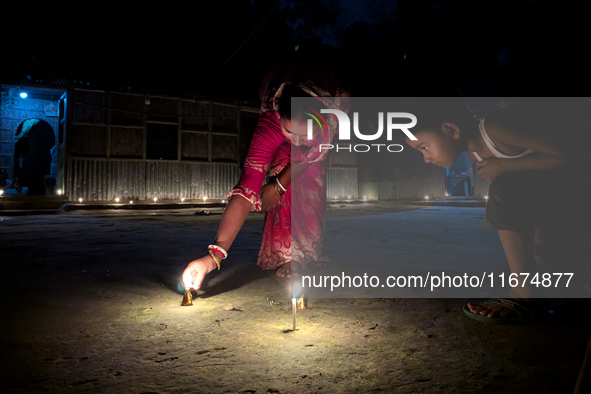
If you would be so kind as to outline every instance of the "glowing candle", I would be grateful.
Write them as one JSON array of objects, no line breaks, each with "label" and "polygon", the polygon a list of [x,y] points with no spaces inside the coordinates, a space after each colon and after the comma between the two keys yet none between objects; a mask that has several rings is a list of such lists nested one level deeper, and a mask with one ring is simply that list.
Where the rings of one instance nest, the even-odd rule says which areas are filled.
[{"label": "glowing candle", "polygon": [[300,293],[301,291],[301,284],[297,282],[293,284],[291,295],[292,299],[292,308],[293,328],[294,333],[296,330],[296,319],[297,301],[297,297]]},{"label": "glowing candle", "polygon": [[296,312],[297,308],[296,307],[296,297],[292,298],[292,308],[293,326],[293,330],[295,333],[296,329]]},{"label": "glowing candle", "polygon": [[188,290],[185,290],[184,296],[181,305],[184,306],[192,306],[193,304],[193,300],[191,290],[187,289]]},{"label": "glowing candle", "polygon": [[117,204],[119,202],[119,198],[116,198],[115,201]]},{"label": "glowing candle", "polygon": [[79,198],[79,203],[82,203],[83,199],[81,198]]},{"label": "glowing candle", "polygon": [[185,200],[185,198],[181,198],[181,202],[184,202]]},{"label": "glowing candle", "polygon": [[57,191],[58,196],[59,195],[62,195],[62,190],[61,189]]},{"label": "glowing candle", "polygon": [[155,198],[154,196],[153,201],[156,202],[157,200],[156,196]]},{"label": "glowing candle", "polygon": [[203,201],[206,201],[207,200],[207,196],[204,196],[203,199]]},{"label": "glowing candle", "polygon": [[133,201],[128,202],[131,204],[133,204]]}]

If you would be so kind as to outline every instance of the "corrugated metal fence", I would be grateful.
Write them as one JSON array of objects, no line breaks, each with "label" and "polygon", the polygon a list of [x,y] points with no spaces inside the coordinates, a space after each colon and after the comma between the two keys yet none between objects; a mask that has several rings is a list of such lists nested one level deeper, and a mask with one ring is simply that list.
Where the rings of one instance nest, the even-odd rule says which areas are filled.
[{"label": "corrugated metal fence", "polygon": [[355,199],[359,197],[358,180],[358,168],[330,168],[327,177],[327,198],[331,199],[338,198],[348,198]]},{"label": "corrugated metal fence", "polygon": [[234,164],[218,163],[205,164],[197,163],[153,162],[81,159],[69,159],[68,164],[68,170],[66,178],[66,193],[73,201],[81,198],[85,201],[112,201],[116,198],[126,199],[137,198],[141,200],[154,198],[163,199],[198,198],[225,199],[227,192],[231,190],[238,180],[238,166]]},{"label": "corrugated metal fence", "polygon": [[487,195],[488,195],[488,190],[491,182],[480,178],[478,175],[474,175],[473,178],[473,193],[475,197],[479,197],[481,198]]}]

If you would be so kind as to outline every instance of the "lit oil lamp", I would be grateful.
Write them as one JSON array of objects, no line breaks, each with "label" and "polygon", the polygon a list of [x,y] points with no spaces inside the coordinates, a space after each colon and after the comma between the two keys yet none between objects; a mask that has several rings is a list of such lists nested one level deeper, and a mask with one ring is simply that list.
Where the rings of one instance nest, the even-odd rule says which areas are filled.
[{"label": "lit oil lamp", "polygon": [[183,297],[181,305],[184,306],[192,306],[193,304],[193,299],[192,294],[190,289],[186,289]]},{"label": "lit oil lamp", "polygon": [[292,307],[293,329],[294,333],[297,327],[296,324],[296,309],[307,309],[307,300],[303,297],[301,284],[299,282],[293,283],[291,295],[292,301]]}]

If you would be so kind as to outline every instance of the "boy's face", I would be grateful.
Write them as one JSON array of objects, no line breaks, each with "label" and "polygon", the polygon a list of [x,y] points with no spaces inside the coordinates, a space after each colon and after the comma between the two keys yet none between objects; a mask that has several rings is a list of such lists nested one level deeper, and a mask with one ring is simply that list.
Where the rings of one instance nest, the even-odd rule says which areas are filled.
[{"label": "boy's face", "polygon": [[448,168],[452,166],[457,159],[462,150],[459,141],[460,134],[459,129],[455,124],[449,123],[444,123],[440,131],[436,131],[428,129],[413,133],[418,140],[411,140],[407,138],[406,141],[411,147],[419,151],[423,154],[425,162],[433,164],[442,167]]}]

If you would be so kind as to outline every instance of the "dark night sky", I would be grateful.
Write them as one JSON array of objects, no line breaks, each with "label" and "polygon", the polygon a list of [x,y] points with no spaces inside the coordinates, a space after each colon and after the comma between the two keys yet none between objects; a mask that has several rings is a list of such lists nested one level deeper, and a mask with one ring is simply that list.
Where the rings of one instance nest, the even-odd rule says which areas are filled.
[{"label": "dark night sky", "polygon": [[5,6],[6,13],[14,16],[3,29],[4,67],[2,83],[18,83],[64,79],[71,85],[101,88],[119,89],[143,92],[257,102],[260,79],[272,66],[297,60],[329,65],[354,96],[505,96],[588,95],[587,41],[590,31],[587,13],[561,4],[528,0],[463,2],[434,0],[393,2],[381,0],[359,2],[351,0],[282,1],[246,43],[205,87],[206,82],[276,5],[276,0],[210,2],[146,1],[133,6],[122,6],[123,2],[70,5],[46,1],[38,6]]}]

